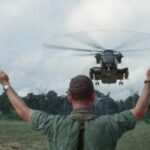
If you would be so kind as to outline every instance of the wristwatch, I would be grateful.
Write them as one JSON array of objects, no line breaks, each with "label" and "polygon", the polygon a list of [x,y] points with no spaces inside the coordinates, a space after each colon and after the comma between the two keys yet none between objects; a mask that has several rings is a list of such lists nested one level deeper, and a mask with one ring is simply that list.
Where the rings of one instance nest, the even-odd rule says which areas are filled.
[{"label": "wristwatch", "polygon": [[150,80],[145,80],[144,82],[145,84],[150,83]]},{"label": "wristwatch", "polygon": [[7,91],[9,89],[10,85],[8,84],[4,85],[3,86],[4,91]]}]

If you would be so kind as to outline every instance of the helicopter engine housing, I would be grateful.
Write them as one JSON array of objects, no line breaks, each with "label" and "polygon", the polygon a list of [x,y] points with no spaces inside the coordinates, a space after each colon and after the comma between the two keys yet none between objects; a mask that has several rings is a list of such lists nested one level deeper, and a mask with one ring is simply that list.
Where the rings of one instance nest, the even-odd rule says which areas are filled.
[{"label": "helicopter engine housing", "polygon": [[100,64],[100,63],[102,59],[102,57],[100,53],[98,53],[95,55],[96,61],[96,63],[99,64]]}]

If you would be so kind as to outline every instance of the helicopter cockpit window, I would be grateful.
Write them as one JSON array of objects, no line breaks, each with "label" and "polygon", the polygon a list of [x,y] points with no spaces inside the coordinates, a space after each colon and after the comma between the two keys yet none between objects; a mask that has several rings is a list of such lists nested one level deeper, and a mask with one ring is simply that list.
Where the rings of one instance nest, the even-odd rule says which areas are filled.
[{"label": "helicopter cockpit window", "polygon": [[114,62],[114,58],[113,54],[109,53],[105,53],[103,56],[103,61],[106,62],[111,62],[109,63]]}]

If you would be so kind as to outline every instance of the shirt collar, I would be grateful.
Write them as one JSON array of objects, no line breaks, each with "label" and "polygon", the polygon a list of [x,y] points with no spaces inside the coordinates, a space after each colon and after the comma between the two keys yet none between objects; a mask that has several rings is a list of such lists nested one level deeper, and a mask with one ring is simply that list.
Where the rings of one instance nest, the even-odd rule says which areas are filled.
[{"label": "shirt collar", "polygon": [[91,112],[91,110],[86,108],[81,108],[83,109],[77,109],[72,111],[71,114],[90,114]]}]

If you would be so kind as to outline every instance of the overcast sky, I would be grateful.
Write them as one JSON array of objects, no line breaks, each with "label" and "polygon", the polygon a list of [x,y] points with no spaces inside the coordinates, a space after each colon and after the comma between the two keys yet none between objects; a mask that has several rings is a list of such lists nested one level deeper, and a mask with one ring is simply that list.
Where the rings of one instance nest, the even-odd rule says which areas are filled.
[{"label": "overcast sky", "polygon": [[[55,90],[59,95],[63,95],[68,87],[69,82],[71,78],[78,74],[84,74],[88,75],[89,68],[95,65],[95,59],[92,57],[77,57],[73,55],[78,53],[74,52],[50,50],[43,47],[43,43],[52,43],[65,44],[80,48],[92,48],[75,41],[67,40],[64,38],[58,38],[54,39],[50,37],[58,35],[82,31],[88,31],[88,34],[100,44],[107,48],[114,48],[121,43],[131,37],[133,38],[126,49],[142,49],[138,52],[124,53],[123,63],[119,66],[120,68],[129,67],[130,73],[129,80],[125,81],[123,86],[118,86],[118,84],[112,85],[101,85],[95,88],[105,93],[111,92],[112,97],[116,99],[121,99],[126,97],[133,92],[142,90],[143,82],[145,78],[146,70],[150,65],[149,61],[150,59],[150,51],[143,51],[142,48],[150,48],[150,34],[139,33],[135,35],[131,32],[119,32],[122,31],[132,31],[150,33],[150,2],[146,0],[86,0],[32,0],[28,1],[24,0],[0,0],[0,67],[9,74],[11,83],[20,95],[24,95],[30,92],[38,93],[39,92],[46,92],[49,90]],[[100,30],[106,30],[105,32]]]}]

